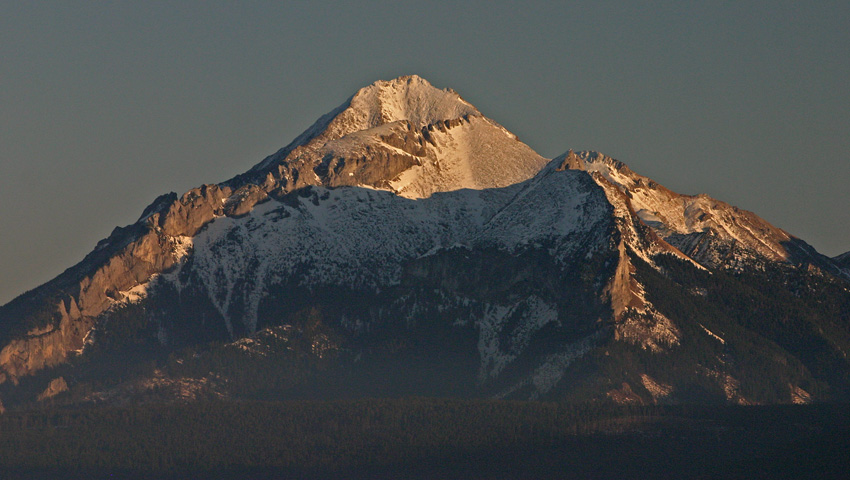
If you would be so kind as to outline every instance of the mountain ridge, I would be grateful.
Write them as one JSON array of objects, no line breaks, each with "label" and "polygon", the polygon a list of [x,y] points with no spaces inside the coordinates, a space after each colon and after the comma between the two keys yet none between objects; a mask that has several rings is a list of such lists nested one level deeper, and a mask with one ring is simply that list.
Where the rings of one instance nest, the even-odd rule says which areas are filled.
[{"label": "mountain ridge", "polygon": [[[838,275],[844,275],[831,260],[800,239],[772,225],[755,214],[715,199],[705,194],[683,195],[670,190],[647,177],[637,174],[620,161],[596,152],[579,152],[573,160],[568,159],[572,151],[556,158],[572,164],[576,168],[593,173],[597,173],[625,193],[630,208],[638,217],[667,243],[689,257],[710,267],[727,266],[748,256],[762,257],[767,260],[796,264],[809,263]],[[726,251],[721,252],[706,250],[706,237],[715,237],[715,242],[725,243]],[[735,248],[739,245],[750,252],[742,252],[736,257]]]}]

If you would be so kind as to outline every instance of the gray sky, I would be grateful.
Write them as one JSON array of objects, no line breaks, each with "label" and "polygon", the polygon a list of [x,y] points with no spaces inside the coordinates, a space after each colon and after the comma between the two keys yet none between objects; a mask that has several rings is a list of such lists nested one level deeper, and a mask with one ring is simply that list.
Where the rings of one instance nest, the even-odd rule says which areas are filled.
[{"label": "gray sky", "polygon": [[500,2],[362,2],[335,5],[288,2],[0,2],[0,304],[46,281],[83,258],[114,226],[132,224],[156,195],[229,179],[289,142],[319,117],[371,82],[416,72],[438,87],[450,87],[546,157],[553,157],[569,149],[602,151],[679,193],[703,193],[752,211],[832,256],[850,249],[850,91],[850,3],[821,1],[809,6],[801,2],[590,2],[585,6]]}]

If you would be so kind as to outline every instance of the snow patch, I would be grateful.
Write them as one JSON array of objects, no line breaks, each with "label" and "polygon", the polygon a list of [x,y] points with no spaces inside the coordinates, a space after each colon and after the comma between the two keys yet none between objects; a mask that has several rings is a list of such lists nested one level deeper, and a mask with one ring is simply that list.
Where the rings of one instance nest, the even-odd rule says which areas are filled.
[{"label": "snow patch", "polygon": [[529,397],[533,400],[539,398],[552,390],[566,373],[566,369],[577,359],[587,354],[597,344],[604,333],[603,329],[598,331],[576,342],[566,345],[561,352],[549,355],[543,361],[534,371],[531,376],[497,395],[498,398],[504,398],[523,388],[530,386],[534,389]]},{"label": "snow patch", "polygon": [[147,283],[140,284],[128,290],[119,292],[121,293],[123,303],[136,303],[142,300],[147,297],[148,289],[150,282],[145,282]]},{"label": "snow patch", "polygon": [[[509,306],[488,306],[485,310],[484,317],[478,322],[479,336],[478,348],[481,359],[481,366],[479,372],[479,382],[483,383],[487,380],[497,377],[506,366],[524,352],[534,334],[547,324],[558,321],[557,307],[548,304],[538,296],[532,296]],[[509,345],[502,345],[500,338],[504,332],[505,327],[513,321],[515,325],[507,337],[511,340]]]},{"label": "snow patch", "polygon": [[186,257],[191,254],[193,247],[193,241],[192,237],[184,236],[177,236],[173,237],[170,237],[171,244],[173,249],[172,252],[173,258],[178,261],[182,260]]}]

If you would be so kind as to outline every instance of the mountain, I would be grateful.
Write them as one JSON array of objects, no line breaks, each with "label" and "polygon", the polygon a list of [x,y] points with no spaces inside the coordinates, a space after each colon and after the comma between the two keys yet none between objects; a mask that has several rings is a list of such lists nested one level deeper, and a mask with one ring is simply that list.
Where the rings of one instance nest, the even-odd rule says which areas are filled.
[{"label": "mountain", "polygon": [[231,180],[157,198],[134,224],[116,229],[83,260],[53,280],[0,307],[0,395],[7,404],[51,397],[68,401],[136,401],[147,398],[276,398],[421,395],[613,401],[617,403],[799,403],[850,398],[850,276],[843,256],[830,260],[802,241],[753,214],[704,195],[679,195],[598,152],[569,152],[550,161],[542,157],[451,90],[439,90],[415,75],[369,85],[319,120],[287,146]]}]

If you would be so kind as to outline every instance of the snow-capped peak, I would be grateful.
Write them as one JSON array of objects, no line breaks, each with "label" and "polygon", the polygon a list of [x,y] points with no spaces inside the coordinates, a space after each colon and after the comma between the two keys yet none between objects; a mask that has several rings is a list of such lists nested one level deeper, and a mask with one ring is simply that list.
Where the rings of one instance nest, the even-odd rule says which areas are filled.
[{"label": "snow-capped peak", "polygon": [[395,122],[408,121],[415,127],[419,128],[439,122],[449,121],[470,116],[481,116],[480,112],[451,89],[438,89],[422,78],[416,75],[409,75],[387,81],[381,80],[362,88],[345,103],[334,111],[339,113],[329,122],[322,133],[323,140],[327,141],[337,139],[356,132],[370,129]]},{"label": "snow-capped peak", "polygon": [[439,89],[433,86],[426,80],[416,75],[408,75],[386,81],[380,80],[361,89],[337,108],[319,118],[315,123],[288,145],[253,167],[251,171],[261,171],[283,159],[298,147],[311,145],[321,145],[357,132],[396,122],[407,121],[418,128],[440,122],[449,121],[471,116],[481,116],[480,112],[451,89]]},{"label": "snow-capped peak", "polygon": [[358,129],[365,129],[396,121],[407,120],[418,126],[428,125],[439,121],[451,120],[469,115],[480,115],[480,112],[451,89],[438,89],[422,78],[416,75],[409,75],[386,81],[378,81],[359,90],[351,99],[348,111],[352,116],[356,115],[361,122]]},{"label": "snow-capped peak", "polygon": [[438,89],[419,76],[409,75],[386,81],[378,81],[361,89],[346,102],[323,117],[288,146],[254,167],[251,172],[272,176],[272,186],[287,191],[307,185],[342,186],[364,186],[386,190],[411,198],[426,198],[434,193],[463,189],[499,188],[530,179],[548,162],[499,124],[487,118],[451,89]]}]

